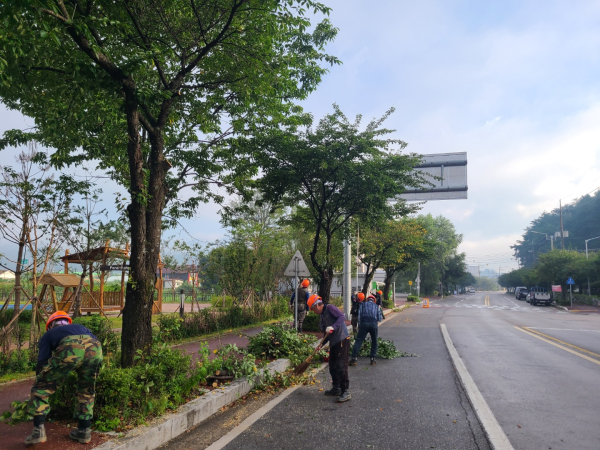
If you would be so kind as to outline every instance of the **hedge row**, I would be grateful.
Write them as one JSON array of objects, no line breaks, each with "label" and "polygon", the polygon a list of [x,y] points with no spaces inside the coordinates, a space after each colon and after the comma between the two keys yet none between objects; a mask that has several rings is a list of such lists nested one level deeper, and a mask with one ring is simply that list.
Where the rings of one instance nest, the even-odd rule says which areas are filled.
[{"label": "hedge row", "polygon": [[277,319],[290,315],[289,302],[285,297],[278,297],[267,303],[256,302],[252,307],[245,307],[235,306],[223,311],[212,309],[204,309],[198,312],[185,314],[182,320],[178,314],[161,315],[158,319],[159,332],[164,340],[168,341],[204,335],[238,327],[251,325],[270,320]]}]

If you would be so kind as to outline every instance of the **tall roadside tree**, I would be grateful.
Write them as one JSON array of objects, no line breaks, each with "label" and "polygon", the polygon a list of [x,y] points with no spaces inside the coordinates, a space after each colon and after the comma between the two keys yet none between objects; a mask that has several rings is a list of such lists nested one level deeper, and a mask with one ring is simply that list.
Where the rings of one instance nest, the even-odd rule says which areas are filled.
[{"label": "tall roadside tree", "polygon": [[294,207],[293,219],[313,237],[310,260],[317,273],[320,295],[326,302],[329,298],[334,272],[332,257],[332,246],[336,234],[347,234],[351,219],[355,218],[366,224],[407,214],[409,209],[401,201],[390,205],[389,200],[394,198],[408,186],[419,186],[424,182],[410,171],[419,161],[419,156],[400,153],[407,144],[399,140],[386,138],[393,130],[382,128],[383,121],[394,111],[390,109],[382,118],[372,121],[361,131],[361,116],[351,123],[335,104],[334,112],[324,117],[313,128],[311,119],[302,127],[292,126],[275,130],[268,134],[236,142],[239,149],[255,155],[255,162],[263,169],[263,177],[257,182],[264,199],[276,205],[281,204]]},{"label": "tall roadside tree", "polygon": [[391,268],[395,268],[404,264],[408,264],[415,255],[423,253],[424,238],[426,231],[413,219],[406,218],[402,220],[389,220],[369,228],[363,228],[359,258],[360,262],[366,266],[364,285],[362,291],[366,295],[376,270],[380,268],[386,268],[386,272],[392,272],[388,278],[386,275],[386,286],[385,299],[389,291],[389,284],[394,272]]},{"label": "tall roadside tree", "polygon": [[144,0],[134,1],[82,0],[34,0],[3,3],[0,7],[0,97],[5,105],[35,119],[36,131],[43,143],[58,149],[51,159],[57,167],[92,159],[127,188],[131,199],[126,211],[131,227],[131,269],[123,318],[122,365],[132,365],[137,351],[151,345],[151,313],[162,226],[185,216],[191,216],[200,203],[211,197],[210,184],[240,185],[240,178],[248,174],[235,170],[238,158],[222,151],[226,139],[235,133],[259,134],[267,122],[279,122],[300,109],[293,102],[304,98],[316,87],[326,70],[320,65],[339,61],[323,52],[324,46],[335,37],[336,31],[326,19],[312,27],[305,11],[328,14],[329,8],[312,0]]}]

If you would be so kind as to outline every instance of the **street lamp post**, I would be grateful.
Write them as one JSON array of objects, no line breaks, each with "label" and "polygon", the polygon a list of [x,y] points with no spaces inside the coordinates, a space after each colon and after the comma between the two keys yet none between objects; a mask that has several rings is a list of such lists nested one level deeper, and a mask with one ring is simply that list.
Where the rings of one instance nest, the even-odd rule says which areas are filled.
[{"label": "street lamp post", "polygon": [[[588,242],[592,240],[600,238],[600,236],[599,236],[585,240],[585,244],[586,260],[590,259],[589,258],[588,251]],[[591,295],[591,289],[589,275],[588,278],[588,295]]]}]

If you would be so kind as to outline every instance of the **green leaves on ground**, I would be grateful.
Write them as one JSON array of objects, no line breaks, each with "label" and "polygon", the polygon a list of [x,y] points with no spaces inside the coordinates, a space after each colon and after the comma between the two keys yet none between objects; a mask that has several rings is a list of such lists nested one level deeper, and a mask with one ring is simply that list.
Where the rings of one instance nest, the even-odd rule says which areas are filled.
[{"label": "green leaves on ground", "polygon": [[[417,355],[397,350],[395,344],[389,340],[385,340],[380,337],[379,336],[377,340],[378,346],[377,357],[384,359],[392,359],[398,357],[416,357]],[[359,352],[359,356],[370,356],[371,344],[370,338],[367,338],[363,343]],[[351,349],[354,344],[355,340],[353,337],[351,340]]]},{"label": "green leaves on ground", "polygon": [[258,334],[251,337],[248,347],[248,351],[262,359],[273,359],[288,358],[293,366],[301,362],[309,356],[313,349],[310,344],[315,342],[316,338],[311,335],[299,334],[292,328],[285,324],[282,323],[266,327]]}]

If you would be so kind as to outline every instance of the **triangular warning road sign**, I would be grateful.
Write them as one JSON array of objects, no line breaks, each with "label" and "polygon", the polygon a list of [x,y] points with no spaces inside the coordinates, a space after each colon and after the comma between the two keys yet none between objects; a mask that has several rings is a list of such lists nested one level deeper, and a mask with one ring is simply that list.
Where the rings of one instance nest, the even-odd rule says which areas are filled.
[{"label": "triangular warning road sign", "polygon": [[[288,276],[292,277],[297,275],[301,277],[309,277],[310,273],[307,267],[299,250],[294,254],[294,255],[291,261],[288,265],[284,273],[284,276]],[[296,260],[297,262],[297,273],[296,270]]]}]

